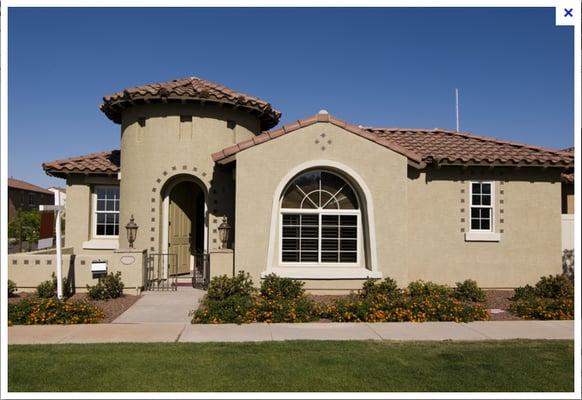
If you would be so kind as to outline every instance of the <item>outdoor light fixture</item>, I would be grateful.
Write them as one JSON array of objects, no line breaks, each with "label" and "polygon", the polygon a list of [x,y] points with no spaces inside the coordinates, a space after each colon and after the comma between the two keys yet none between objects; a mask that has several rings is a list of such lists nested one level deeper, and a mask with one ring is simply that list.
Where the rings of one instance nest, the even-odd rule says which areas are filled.
[{"label": "outdoor light fixture", "polygon": [[226,217],[223,217],[223,221],[218,227],[219,232],[219,236],[221,243],[221,249],[225,249],[228,248],[227,245],[229,234],[231,227],[228,223]]},{"label": "outdoor light fixture", "polygon": [[140,227],[135,223],[133,215],[132,214],[129,222],[125,227],[127,232],[127,236],[129,244],[129,248],[133,248],[133,244],[136,238],[137,234],[137,229]]}]

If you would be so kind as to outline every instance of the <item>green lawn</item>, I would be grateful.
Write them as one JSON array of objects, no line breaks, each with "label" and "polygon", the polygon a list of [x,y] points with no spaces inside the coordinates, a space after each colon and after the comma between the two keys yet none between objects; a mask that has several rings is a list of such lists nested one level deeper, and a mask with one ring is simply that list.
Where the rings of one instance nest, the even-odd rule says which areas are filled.
[{"label": "green lawn", "polygon": [[572,341],[545,341],[451,342],[341,342],[294,341],[290,342],[182,344],[118,344],[9,346],[9,391],[184,391],[189,392],[208,391],[438,391],[573,391],[573,376],[574,358]]}]

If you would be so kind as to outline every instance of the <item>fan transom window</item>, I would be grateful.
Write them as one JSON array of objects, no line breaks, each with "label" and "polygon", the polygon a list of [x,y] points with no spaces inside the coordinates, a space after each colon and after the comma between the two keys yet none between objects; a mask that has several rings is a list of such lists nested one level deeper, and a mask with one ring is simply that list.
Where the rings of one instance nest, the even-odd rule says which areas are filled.
[{"label": "fan transom window", "polygon": [[282,264],[357,265],[360,260],[361,216],[357,196],[349,183],[335,174],[323,171],[309,171],[293,179],[284,192],[281,202],[280,224],[281,228],[280,256]]}]

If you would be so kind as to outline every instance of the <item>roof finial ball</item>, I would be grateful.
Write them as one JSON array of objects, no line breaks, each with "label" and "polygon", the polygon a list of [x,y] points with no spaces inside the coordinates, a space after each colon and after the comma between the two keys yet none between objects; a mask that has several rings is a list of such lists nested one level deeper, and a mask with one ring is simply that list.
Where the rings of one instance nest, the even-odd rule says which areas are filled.
[{"label": "roof finial ball", "polygon": [[321,109],[318,113],[318,114],[323,115],[327,115],[330,113],[327,110],[323,109]]}]

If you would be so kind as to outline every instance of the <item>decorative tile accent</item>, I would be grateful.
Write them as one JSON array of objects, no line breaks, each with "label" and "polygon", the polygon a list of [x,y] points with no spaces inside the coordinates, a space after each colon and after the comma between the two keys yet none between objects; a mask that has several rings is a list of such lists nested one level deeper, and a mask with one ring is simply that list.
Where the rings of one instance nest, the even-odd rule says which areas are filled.
[{"label": "decorative tile accent", "polygon": [[197,167],[195,165],[194,167],[193,165],[192,170],[196,172],[197,171]]},{"label": "decorative tile accent", "polygon": [[504,229],[500,229],[500,233],[504,233]]},{"label": "decorative tile accent", "polygon": [[182,170],[186,170],[187,168],[186,164],[185,166],[184,164],[182,167]]},{"label": "decorative tile accent", "polygon": [[323,151],[325,151],[326,147],[324,146],[322,146],[321,149]]},{"label": "decorative tile accent", "polygon": [[322,138],[323,138],[327,135],[325,133],[321,133],[320,136]]},{"label": "decorative tile accent", "polygon": [[218,222],[216,218],[214,218],[213,221],[213,223],[217,223]]},{"label": "decorative tile accent", "polygon": [[217,243],[217,239],[213,239],[213,243]]},{"label": "decorative tile accent", "polygon": [[202,172],[201,176],[202,175],[204,177],[206,177],[207,173],[206,172]]},{"label": "decorative tile accent", "polygon": [[500,181],[500,185],[504,185],[504,181]]},{"label": "decorative tile accent", "polygon": [[13,265],[16,265],[17,264],[17,260],[15,259],[13,259],[12,262]]},{"label": "decorative tile accent", "polygon": [[333,143],[331,142],[333,141],[329,140],[327,141],[328,145],[331,145]]},{"label": "decorative tile accent", "polygon": [[153,242],[155,241],[155,238],[154,237],[150,237],[150,241]]},{"label": "decorative tile accent", "polygon": [[217,229],[213,229],[212,231],[213,233],[217,233]]},{"label": "decorative tile accent", "polygon": [[461,203],[465,203],[465,199],[463,198],[461,198],[460,201]]},{"label": "decorative tile accent", "polygon": [[29,260],[26,259],[23,261],[24,265],[28,265],[29,264]]},{"label": "decorative tile accent", "polygon": [[156,181],[158,182],[156,183],[161,183],[161,179],[159,178],[158,177]]},{"label": "decorative tile accent", "polygon": [[81,265],[85,265],[86,264],[86,260],[81,260],[80,263]]},{"label": "decorative tile accent", "polygon": [[155,217],[152,217],[151,220],[151,222],[155,222]]},{"label": "decorative tile accent", "polygon": [[172,170],[175,171],[177,170],[176,166],[172,166]]},{"label": "decorative tile accent", "polygon": [[463,187],[461,190],[460,188],[460,193],[464,194],[465,193],[465,189]]},{"label": "decorative tile accent", "polygon": [[461,213],[464,213],[466,211],[464,210],[466,209],[462,208],[460,209]]},{"label": "decorative tile accent", "polygon": [[500,223],[504,223],[504,219],[500,219]]},{"label": "decorative tile accent", "polygon": [[163,175],[166,176],[168,175],[168,172],[167,171],[163,171]]},{"label": "decorative tile accent", "polygon": [[465,222],[465,218],[461,218],[460,222],[463,223]]},{"label": "decorative tile accent", "polygon": [[500,192],[501,195],[505,194],[504,193],[504,189],[501,189]]},{"label": "decorative tile accent", "polygon": [[151,212],[155,212],[155,208],[151,208]]},{"label": "decorative tile accent", "polygon": [[151,227],[150,230],[151,232],[155,232],[155,227]]},{"label": "decorative tile accent", "polygon": [[153,252],[155,250],[154,247],[150,247],[150,251]]},{"label": "decorative tile accent", "polygon": [[47,265],[51,265],[52,264],[52,260],[47,260],[46,263]]},{"label": "decorative tile accent", "polygon": [[320,144],[319,139],[317,139],[313,142],[316,144],[319,144],[319,142]]},{"label": "decorative tile accent", "polygon": [[35,265],[40,265],[40,260],[35,260]]},{"label": "decorative tile accent", "polygon": [[462,234],[463,233],[465,232],[465,228],[461,228],[460,230]]},{"label": "decorative tile accent", "polygon": [[154,187],[153,189],[152,187],[152,192],[155,193],[157,189]]},{"label": "decorative tile accent", "polygon": [[151,202],[154,203],[155,203],[156,199],[155,198],[151,198]]},{"label": "decorative tile accent", "polygon": [[504,213],[504,209],[500,209],[499,211],[501,215],[502,214]]}]

